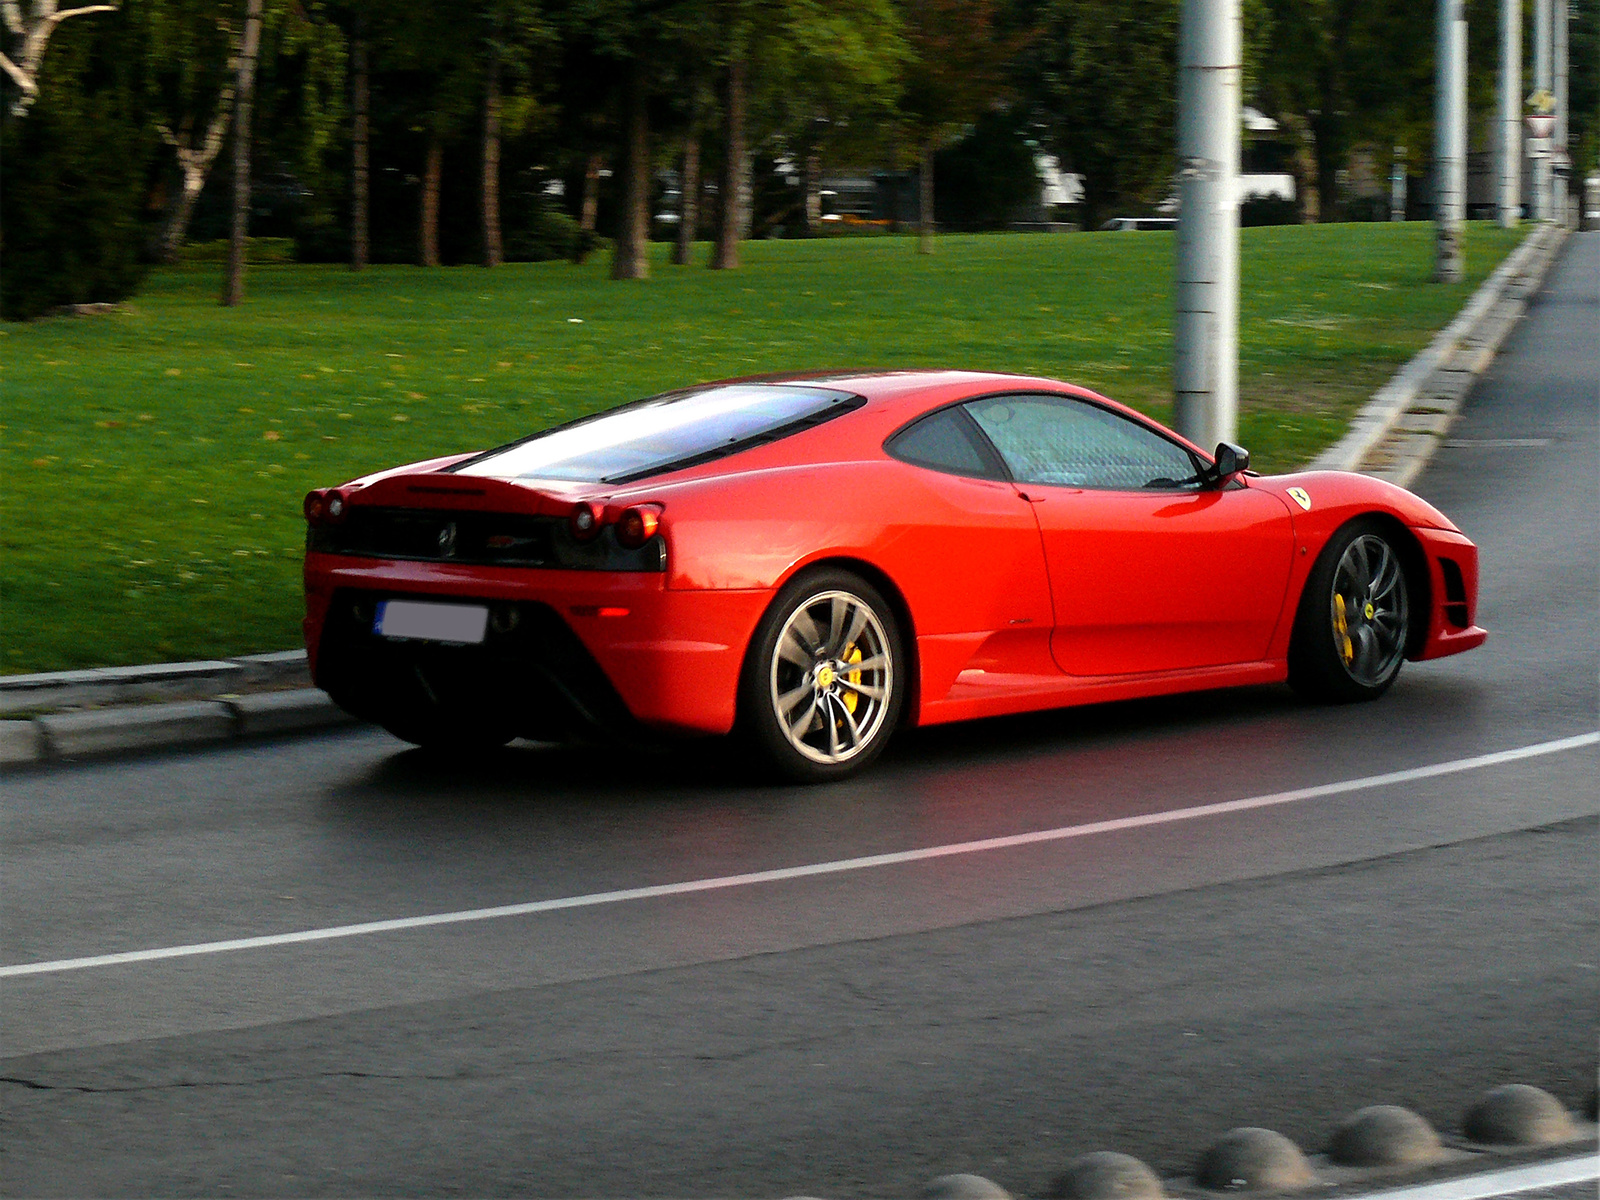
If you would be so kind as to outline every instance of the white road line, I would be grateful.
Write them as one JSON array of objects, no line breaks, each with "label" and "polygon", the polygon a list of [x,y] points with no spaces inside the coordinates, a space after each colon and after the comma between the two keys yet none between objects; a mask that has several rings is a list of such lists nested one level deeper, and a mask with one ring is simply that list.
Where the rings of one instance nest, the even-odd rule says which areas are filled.
[{"label": "white road line", "polygon": [[1434,1183],[1367,1194],[1346,1200],[1483,1200],[1535,1190],[1580,1184],[1600,1179],[1600,1157],[1590,1154],[1580,1157],[1507,1168]]},{"label": "white road line", "polygon": [[823,876],[960,855],[1021,847],[1226,815],[1470,771],[1589,746],[1600,742],[1600,730],[1583,734],[1442,763],[1229,801],[1005,836],[755,872],[491,907],[193,944],[0,966],[0,978],[45,974],[306,943],[590,907]]}]

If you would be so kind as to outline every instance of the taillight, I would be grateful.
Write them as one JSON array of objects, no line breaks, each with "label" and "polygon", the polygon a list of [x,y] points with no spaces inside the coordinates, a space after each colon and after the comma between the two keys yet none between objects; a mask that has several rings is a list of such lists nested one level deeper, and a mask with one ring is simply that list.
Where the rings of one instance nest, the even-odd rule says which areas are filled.
[{"label": "taillight", "polygon": [[340,522],[345,518],[348,508],[348,502],[343,492],[337,489],[330,489],[325,493],[324,508],[324,517],[327,522],[334,523]]},{"label": "taillight", "polygon": [[587,502],[579,502],[574,508],[569,518],[569,526],[574,537],[580,541],[589,541],[600,532],[600,516],[594,506]]},{"label": "taillight", "polygon": [[617,522],[616,535],[618,543],[627,549],[639,549],[654,536],[659,528],[661,507],[657,505],[642,505],[631,507],[623,511]]},{"label": "taillight", "polygon": [[303,502],[303,513],[308,524],[315,525],[320,524],[324,517],[326,492],[320,488],[307,493]]}]

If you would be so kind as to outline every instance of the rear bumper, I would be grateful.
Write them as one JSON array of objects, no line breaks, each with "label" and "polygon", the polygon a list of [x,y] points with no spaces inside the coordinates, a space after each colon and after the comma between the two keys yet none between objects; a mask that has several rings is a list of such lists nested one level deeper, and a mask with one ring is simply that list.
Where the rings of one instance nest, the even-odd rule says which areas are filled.
[{"label": "rear bumper", "polygon": [[[535,736],[638,724],[671,732],[718,734],[732,730],[744,650],[771,594],[764,590],[669,590],[661,574],[523,569],[361,559],[340,555],[308,554],[305,569],[307,613],[303,627],[315,682],[356,714],[380,721],[384,705],[436,703],[513,723],[516,733]],[[491,611],[490,629],[482,646],[456,646],[378,638],[371,631],[371,606],[380,598],[423,597],[486,603]]]},{"label": "rear bumper", "polygon": [[1434,659],[1467,651],[1483,644],[1488,632],[1475,624],[1479,577],[1478,552],[1475,544],[1463,535],[1452,531],[1413,527],[1411,531],[1418,539],[1427,562],[1429,606],[1427,632],[1421,648],[1413,657],[1418,660]]}]

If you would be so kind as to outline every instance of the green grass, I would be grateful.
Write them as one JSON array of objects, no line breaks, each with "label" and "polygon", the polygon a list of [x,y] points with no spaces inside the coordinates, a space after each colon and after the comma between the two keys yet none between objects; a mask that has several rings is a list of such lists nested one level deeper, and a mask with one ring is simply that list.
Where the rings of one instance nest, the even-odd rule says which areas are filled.
[{"label": "green grass", "polygon": [[[648,283],[611,283],[604,261],[448,269],[287,266],[252,269],[243,308],[220,309],[216,267],[160,270],[125,311],[0,329],[0,670],[11,672],[180,659],[277,649],[297,645],[303,491],[407,460],[493,444],[572,416],[692,381],[783,369],[928,365],[999,369],[1068,378],[1165,418],[1170,398],[1172,234],[944,236],[934,257],[917,257],[908,238],[749,243],[739,272],[668,267],[658,251]],[[1355,408],[1446,321],[1520,235],[1474,224],[1467,235],[1468,282],[1453,287],[1430,284],[1432,226],[1408,223],[1244,230],[1241,338],[1242,439],[1264,469],[1293,467],[1336,438]]]}]

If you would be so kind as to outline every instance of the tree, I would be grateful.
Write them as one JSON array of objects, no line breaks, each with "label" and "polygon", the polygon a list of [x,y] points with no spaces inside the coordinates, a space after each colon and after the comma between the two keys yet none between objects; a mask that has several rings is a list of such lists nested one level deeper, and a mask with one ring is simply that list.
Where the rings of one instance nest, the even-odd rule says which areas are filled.
[{"label": "tree", "polygon": [[905,35],[912,55],[899,105],[906,133],[918,157],[920,190],[918,251],[932,254],[934,231],[934,156],[941,145],[976,120],[980,114],[997,103],[1008,89],[1004,67],[1024,41],[1003,31],[997,0],[904,0]]},{"label": "tree", "polygon": [[36,77],[38,93],[24,117],[0,109],[0,159],[5,173],[0,193],[0,229],[4,230],[4,269],[0,273],[0,315],[8,320],[29,319],[62,305],[120,301],[134,292],[148,270],[143,258],[145,232],[139,217],[156,142],[142,116],[140,102],[138,32],[122,12],[100,20],[76,23],[63,33]]},{"label": "tree", "polygon": [[24,117],[39,95],[38,77],[49,41],[61,23],[71,18],[90,14],[116,11],[116,5],[101,3],[84,5],[64,10],[59,9],[59,0],[32,0],[31,10],[25,15],[19,0],[2,0],[0,11],[7,31],[20,42],[21,48],[17,61],[0,51],[0,67],[15,85],[19,93],[11,108],[13,116]]},{"label": "tree", "polygon": [[1091,228],[1118,206],[1151,208],[1170,193],[1175,151],[1178,0],[1042,0],[1030,15],[1035,33],[1013,66],[1019,93],[1045,147],[1058,157],[1063,168],[1083,176],[1085,223]]},{"label": "tree", "polygon": [[237,306],[242,299],[250,203],[251,120],[256,68],[259,49],[263,0],[247,0],[242,43],[237,56],[237,81],[235,85],[234,183],[232,227],[227,267],[220,303],[227,307]]}]

